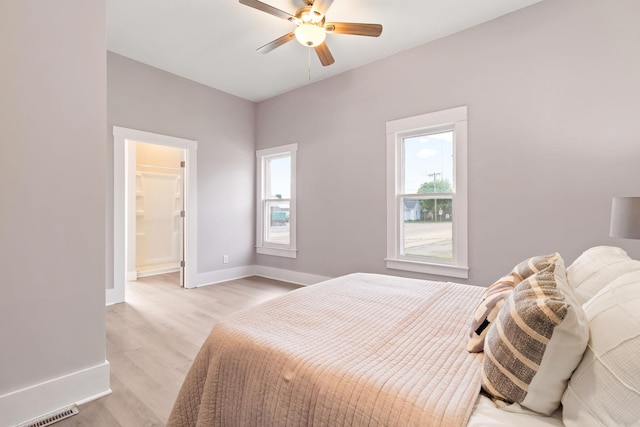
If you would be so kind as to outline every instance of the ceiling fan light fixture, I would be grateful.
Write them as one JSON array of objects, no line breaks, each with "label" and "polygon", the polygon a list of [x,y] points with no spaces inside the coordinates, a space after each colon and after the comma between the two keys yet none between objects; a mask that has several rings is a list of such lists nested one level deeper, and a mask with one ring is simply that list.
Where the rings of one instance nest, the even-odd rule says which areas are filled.
[{"label": "ceiling fan light fixture", "polygon": [[281,10],[259,0],[239,0],[240,3],[291,22],[298,27],[294,30],[260,47],[256,50],[261,53],[267,53],[295,39],[302,45],[308,47],[313,47],[322,65],[327,66],[335,62],[333,57],[326,43],[324,43],[327,33],[377,37],[382,33],[382,25],[376,24],[345,22],[325,22],[326,13],[335,0],[304,0],[305,6],[298,8],[294,15]]},{"label": "ceiling fan light fixture", "polygon": [[323,27],[315,24],[309,23],[302,23],[298,25],[295,31],[295,36],[299,43],[305,46],[311,47],[315,47],[323,43],[326,37],[326,33]]}]

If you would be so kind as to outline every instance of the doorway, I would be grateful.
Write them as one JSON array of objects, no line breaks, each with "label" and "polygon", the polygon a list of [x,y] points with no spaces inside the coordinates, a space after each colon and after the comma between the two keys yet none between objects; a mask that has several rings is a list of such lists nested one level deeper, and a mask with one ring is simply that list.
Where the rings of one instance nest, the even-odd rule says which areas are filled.
[{"label": "doorway", "polygon": [[145,194],[138,189],[138,177],[136,169],[136,148],[139,143],[178,149],[183,163],[179,165],[181,176],[182,194],[179,202],[173,194],[174,203],[180,203],[183,207],[179,212],[179,220],[174,219],[174,224],[178,224],[182,231],[181,243],[178,248],[182,255],[179,264],[182,285],[186,288],[195,287],[197,248],[196,242],[197,226],[195,219],[197,204],[196,169],[197,141],[190,140],[114,126],[113,130],[114,140],[114,249],[113,288],[106,290],[106,301],[107,305],[125,301],[125,285],[128,279],[134,279],[136,257],[135,250],[137,237],[137,223],[138,209],[134,208],[138,199]]},{"label": "doorway", "polygon": [[[135,166],[135,178],[129,181],[129,194],[135,194],[135,200],[129,204],[128,217],[131,218],[127,232],[127,280],[136,280],[141,277],[151,276],[166,273],[180,272],[176,283],[183,287],[184,275],[182,271],[182,264],[184,252],[184,174],[186,153],[184,149],[140,142],[135,142]],[[133,220],[132,211],[136,212]]]}]

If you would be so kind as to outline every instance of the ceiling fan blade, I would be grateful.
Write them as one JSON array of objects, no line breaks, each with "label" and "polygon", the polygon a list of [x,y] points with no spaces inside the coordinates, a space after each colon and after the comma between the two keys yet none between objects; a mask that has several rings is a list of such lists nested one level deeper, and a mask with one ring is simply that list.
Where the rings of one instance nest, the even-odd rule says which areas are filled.
[{"label": "ceiling fan blade", "polygon": [[295,38],[295,33],[291,32],[258,48],[257,51],[261,53],[265,54],[279,47]]},{"label": "ceiling fan blade", "polygon": [[383,26],[379,24],[351,23],[337,22],[329,22],[331,23],[326,23],[324,27],[326,31],[338,34],[345,34],[366,36],[377,37],[382,33]]},{"label": "ceiling fan blade", "polygon": [[239,0],[240,3],[256,9],[286,20],[296,20],[295,16],[292,15],[286,12],[276,8],[272,6],[257,0]]},{"label": "ceiling fan blade", "polygon": [[311,12],[312,14],[316,15],[325,16],[327,11],[333,2],[333,0],[315,0],[312,5]]},{"label": "ceiling fan blade", "polygon": [[319,59],[323,66],[327,66],[333,64],[335,61],[325,41],[323,43],[313,48],[314,49]]}]

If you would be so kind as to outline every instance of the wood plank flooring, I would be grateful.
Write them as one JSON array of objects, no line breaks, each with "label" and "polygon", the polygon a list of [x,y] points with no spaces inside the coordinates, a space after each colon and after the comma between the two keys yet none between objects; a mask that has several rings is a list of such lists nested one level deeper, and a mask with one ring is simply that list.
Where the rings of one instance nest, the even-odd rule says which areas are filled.
[{"label": "wood plank flooring", "polygon": [[110,363],[112,394],[81,406],[79,414],[55,424],[58,427],[84,426],[99,427],[115,427],[164,426],[183,380],[197,352],[215,323],[232,313],[283,294],[299,286],[259,277],[251,277],[189,290],[178,287],[178,272],[160,275],[142,278],[126,285],[126,303],[107,307],[106,323],[107,337],[107,359]]}]

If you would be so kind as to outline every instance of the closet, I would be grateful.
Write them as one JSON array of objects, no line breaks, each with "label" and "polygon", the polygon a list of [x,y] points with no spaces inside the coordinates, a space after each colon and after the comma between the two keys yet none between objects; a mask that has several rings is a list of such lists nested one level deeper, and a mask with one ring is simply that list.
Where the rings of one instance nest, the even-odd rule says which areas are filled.
[{"label": "closet", "polygon": [[184,169],[181,165],[184,150],[176,148],[137,142],[136,148],[135,194],[136,230],[136,271],[138,277],[170,272],[179,271],[183,244],[181,211],[183,210],[183,173]]}]

